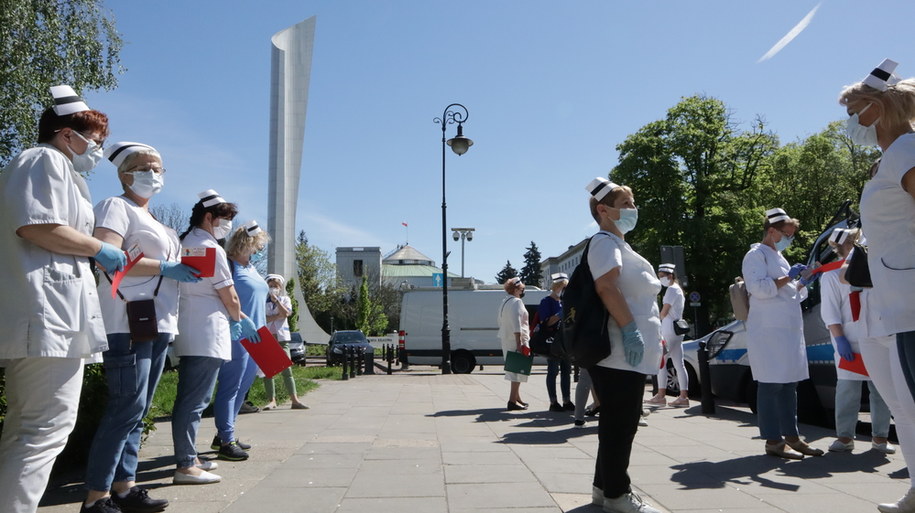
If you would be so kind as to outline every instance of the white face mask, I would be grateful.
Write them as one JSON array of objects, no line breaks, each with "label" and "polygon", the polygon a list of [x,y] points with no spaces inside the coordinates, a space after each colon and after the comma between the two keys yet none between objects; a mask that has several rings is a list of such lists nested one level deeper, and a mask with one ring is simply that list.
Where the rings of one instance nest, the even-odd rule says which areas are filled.
[{"label": "white face mask", "polygon": [[232,230],[232,220],[224,219],[217,219],[218,225],[213,225],[213,236],[218,240],[227,238],[230,234]]},{"label": "white face mask", "polygon": [[269,287],[271,288],[269,290],[271,294],[277,296],[281,295],[281,289],[276,287]]},{"label": "white face mask", "polygon": [[72,129],[72,133],[77,135],[81,139],[87,143],[87,148],[82,154],[78,154],[70,147],[72,154],[72,163],[76,172],[85,173],[90,171],[96,167],[103,157],[103,150],[101,146],[94,141],[88,139],[78,132]]},{"label": "white face mask", "polygon": [[659,279],[662,286],[666,287],[670,287],[672,285],[672,281],[670,277],[664,277]]},{"label": "white face mask", "polygon": [[151,170],[145,171],[135,171],[131,173],[133,176],[133,183],[128,187],[137,195],[142,198],[148,199],[160,192],[164,184],[164,175]]},{"label": "white face mask", "polygon": [[848,136],[854,144],[865,146],[875,146],[879,143],[877,141],[876,126],[880,119],[875,120],[870,126],[862,126],[859,121],[859,116],[869,109],[874,104],[869,104],[863,109],[857,113],[850,115],[846,125],[846,132]]},{"label": "white face mask", "polygon": [[620,208],[620,219],[615,221],[614,222],[621,233],[625,234],[635,228],[638,218],[638,210],[634,208]]}]

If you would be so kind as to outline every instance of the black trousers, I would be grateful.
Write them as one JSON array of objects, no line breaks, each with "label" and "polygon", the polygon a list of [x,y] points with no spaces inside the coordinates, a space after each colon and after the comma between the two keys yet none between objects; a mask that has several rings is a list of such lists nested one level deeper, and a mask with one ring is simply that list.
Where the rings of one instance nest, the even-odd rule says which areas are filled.
[{"label": "black trousers", "polygon": [[638,422],[641,414],[646,375],[640,373],[596,366],[588,369],[600,403],[599,430],[598,429],[599,443],[593,485],[602,490],[606,498],[616,498],[631,491],[628,470],[632,445],[638,426]]}]

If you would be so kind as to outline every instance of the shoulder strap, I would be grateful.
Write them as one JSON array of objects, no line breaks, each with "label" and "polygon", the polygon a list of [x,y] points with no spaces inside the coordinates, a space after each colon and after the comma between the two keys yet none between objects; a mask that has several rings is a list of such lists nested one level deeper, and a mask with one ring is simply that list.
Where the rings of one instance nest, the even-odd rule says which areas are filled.
[{"label": "shoulder strap", "polygon": [[[156,287],[154,291],[154,296],[152,297],[157,297],[161,286],[162,281],[164,276],[160,274],[158,282]],[[118,289],[116,292],[122,301],[127,302],[127,301],[121,292]],[[103,274],[113,287],[113,283],[106,270]]]}]

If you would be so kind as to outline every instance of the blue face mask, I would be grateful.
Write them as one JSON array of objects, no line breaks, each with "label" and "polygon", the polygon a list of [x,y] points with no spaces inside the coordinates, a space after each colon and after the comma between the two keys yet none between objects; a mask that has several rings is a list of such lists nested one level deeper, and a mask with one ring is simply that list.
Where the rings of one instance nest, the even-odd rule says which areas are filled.
[{"label": "blue face mask", "polygon": [[638,218],[638,210],[634,208],[624,208],[620,210],[620,219],[615,221],[614,222],[621,233],[625,234],[635,228]]},{"label": "blue face mask", "polygon": [[781,239],[775,243],[775,247],[777,251],[781,252],[788,248],[792,243],[794,239],[794,236],[786,236],[783,234]]}]

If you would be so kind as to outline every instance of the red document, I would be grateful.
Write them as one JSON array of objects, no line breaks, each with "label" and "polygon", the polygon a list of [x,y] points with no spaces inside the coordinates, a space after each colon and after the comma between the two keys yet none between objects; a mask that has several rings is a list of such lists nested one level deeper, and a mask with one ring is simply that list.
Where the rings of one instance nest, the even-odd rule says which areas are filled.
[{"label": "red document", "polygon": [[854,357],[854,360],[850,362],[840,357],[839,368],[867,376],[869,376],[862,357],[860,353],[853,353]]},{"label": "red document", "polygon": [[139,248],[138,244],[134,244],[126,253],[128,262],[123,269],[115,272],[114,278],[111,282],[112,285],[111,290],[111,296],[113,299],[117,297],[117,291],[122,280],[138,261],[143,258],[144,254]]},{"label": "red document", "polygon": [[265,326],[257,330],[262,340],[258,343],[253,343],[244,338],[240,342],[267,378],[271,378],[292,365],[292,362],[275,338],[269,331],[267,327]]},{"label": "red document", "polygon": [[193,248],[182,248],[181,253],[181,263],[196,269],[201,273],[196,275],[201,278],[214,276],[215,268],[216,252],[216,248],[197,247]]}]

